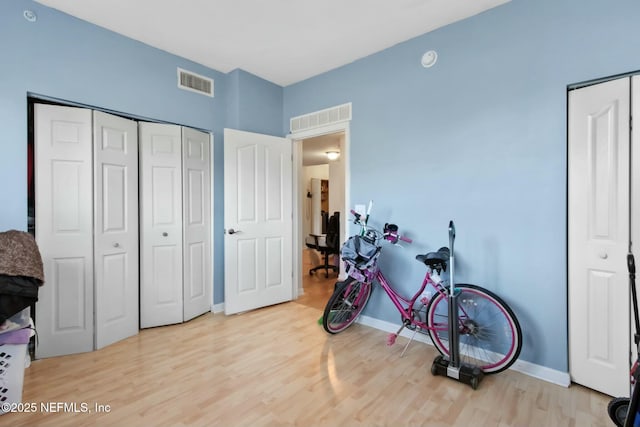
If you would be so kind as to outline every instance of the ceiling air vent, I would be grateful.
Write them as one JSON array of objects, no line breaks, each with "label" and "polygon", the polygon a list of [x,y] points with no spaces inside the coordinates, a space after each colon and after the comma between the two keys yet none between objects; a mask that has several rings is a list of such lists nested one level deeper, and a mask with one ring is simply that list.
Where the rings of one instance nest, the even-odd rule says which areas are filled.
[{"label": "ceiling air vent", "polygon": [[212,97],[214,96],[214,84],[213,79],[179,68],[177,69],[178,75],[178,87],[182,89],[195,92]]},{"label": "ceiling air vent", "polygon": [[318,111],[300,116],[294,117],[290,119],[290,133],[299,132],[319,127],[342,122],[351,120],[351,103],[341,105]]}]

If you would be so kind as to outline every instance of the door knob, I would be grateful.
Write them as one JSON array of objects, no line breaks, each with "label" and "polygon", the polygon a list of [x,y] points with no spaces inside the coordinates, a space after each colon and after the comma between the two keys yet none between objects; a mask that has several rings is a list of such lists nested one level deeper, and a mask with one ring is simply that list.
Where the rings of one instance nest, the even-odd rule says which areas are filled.
[{"label": "door knob", "polygon": [[113,247],[116,248],[120,247],[120,244],[116,242],[116,243],[113,244]]},{"label": "door knob", "polygon": [[167,232],[163,232],[162,235],[163,237],[167,237],[168,235],[168,233]]},{"label": "door knob", "polygon": [[604,252],[601,252],[597,255],[602,259],[606,259],[608,258],[608,254]]},{"label": "door knob", "polygon": [[240,230],[235,230],[232,228],[228,230],[228,234],[233,234],[241,232]]}]

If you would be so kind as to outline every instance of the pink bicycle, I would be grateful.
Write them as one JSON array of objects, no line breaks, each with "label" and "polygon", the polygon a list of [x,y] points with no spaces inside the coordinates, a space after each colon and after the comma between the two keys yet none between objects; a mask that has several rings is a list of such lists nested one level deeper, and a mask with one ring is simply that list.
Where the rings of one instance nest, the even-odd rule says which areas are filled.
[{"label": "pink bicycle", "polygon": [[[410,243],[411,239],[401,236],[396,225],[386,223],[382,232],[367,225],[368,215],[361,215],[353,211],[355,222],[361,226],[360,233],[349,238],[342,247],[341,254],[348,276],[346,280],[336,283],[336,287],[325,308],[322,320],[324,329],[332,335],[341,332],[353,324],[367,304],[375,281],[380,285],[401,315],[402,325],[396,333],[389,336],[388,343],[392,345],[403,328],[428,333],[436,348],[444,358],[449,358],[449,294],[447,281],[440,276],[446,270],[450,255],[449,248],[443,246],[438,251],[416,256],[417,260],[426,265],[427,271],[420,287],[412,297],[406,298],[393,288],[378,266],[378,261],[384,241],[396,244],[401,241]],[[501,372],[511,366],[521,353],[522,335],[518,320],[508,305],[495,294],[479,286],[468,284],[455,284],[455,289],[458,306],[458,324],[459,356],[461,362],[478,367],[486,374]],[[435,362],[431,373],[436,374]]]}]

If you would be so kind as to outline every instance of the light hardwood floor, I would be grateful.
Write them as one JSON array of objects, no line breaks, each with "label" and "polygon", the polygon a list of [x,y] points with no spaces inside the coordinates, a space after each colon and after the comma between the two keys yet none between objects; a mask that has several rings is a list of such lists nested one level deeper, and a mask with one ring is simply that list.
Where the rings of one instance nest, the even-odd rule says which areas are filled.
[{"label": "light hardwood floor", "polygon": [[[431,346],[413,342],[404,357],[400,359],[404,337],[393,347],[386,346],[386,333],[357,324],[339,335],[329,336],[317,322],[324,301],[312,301],[311,292],[322,294],[322,289],[310,289],[305,299],[231,316],[207,314],[184,324],[144,330],[138,335],[95,352],[35,361],[25,372],[23,403],[37,403],[38,409],[35,413],[13,413],[0,416],[0,426],[367,426],[569,426],[573,427],[612,426],[606,411],[609,397],[576,385],[564,388],[511,371],[486,377],[477,390],[449,379],[430,375],[430,365],[437,353]],[[43,413],[39,404],[52,402],[75,403],[79,410],[85,402],[91,413]],[[332,287],[335,276],[329,280],[305,280],[305,286]],[[108,413],[95,411],[95,404],[111,406]]]}]

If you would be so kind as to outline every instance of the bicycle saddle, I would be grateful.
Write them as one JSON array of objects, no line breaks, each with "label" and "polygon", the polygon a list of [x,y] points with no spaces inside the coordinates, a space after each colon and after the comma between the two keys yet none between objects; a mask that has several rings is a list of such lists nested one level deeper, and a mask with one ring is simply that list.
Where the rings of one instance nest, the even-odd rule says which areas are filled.
[{"label": "bicycle saddle", "polygon": [[417,255],[416,258],[419,261],[430,267],[434,268],[440,266],[446,271],[447,262],[450,256],[450,252],[448,247],[442,247],[436,252],[430,252],[426,254],[422,255]]}]

